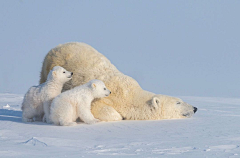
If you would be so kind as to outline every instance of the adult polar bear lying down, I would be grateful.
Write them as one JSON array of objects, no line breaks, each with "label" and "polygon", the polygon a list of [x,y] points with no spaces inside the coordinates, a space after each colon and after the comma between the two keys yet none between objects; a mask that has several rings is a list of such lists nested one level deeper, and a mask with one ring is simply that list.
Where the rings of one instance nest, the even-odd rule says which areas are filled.
[{"label": "adult polar bear lying down", "polygon": [[66,82],[63,88],[63,92],[77,86],[82,85],[93,79],[98,79],[103,81],[107,87],[112,93],[109,97],[95,100],[92,103],[92,112],[95,118],[105,121],[113,121],[125,119],[130,120],[149,120],[172,119],[191,117],[197,110],[197,108],[192,106],[178,98],[162,95],[157,95],[151,92],[146,91],[142,89],[136,80],[122,73],[103,55],[89,45],[82,43],[75,42],[73,43],[68,43],[60,45],[50,50],[46,56],[43,63],[40,82],[41,83],[46,81],[48,72],[55,66],[58,65],[74,73],[71,81]]}]

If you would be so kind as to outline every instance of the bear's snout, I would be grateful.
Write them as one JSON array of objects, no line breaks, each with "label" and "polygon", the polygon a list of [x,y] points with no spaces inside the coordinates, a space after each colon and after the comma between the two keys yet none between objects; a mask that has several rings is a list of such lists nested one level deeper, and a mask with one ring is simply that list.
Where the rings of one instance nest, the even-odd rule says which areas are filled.
[{"label": "bear's snout", "polygon": [[71,77],[73,74],[73,72],[71,72]]},{"label": "bear's snout", "polygon": [[105,96],[109,96],[111,93],[111,91],[109,91],[109,94],[105,94]]},{"label": "bear's snout", "polygon": [[193,113],[196,113],[197,109],[195,106],[193,111],[195,112]]}]

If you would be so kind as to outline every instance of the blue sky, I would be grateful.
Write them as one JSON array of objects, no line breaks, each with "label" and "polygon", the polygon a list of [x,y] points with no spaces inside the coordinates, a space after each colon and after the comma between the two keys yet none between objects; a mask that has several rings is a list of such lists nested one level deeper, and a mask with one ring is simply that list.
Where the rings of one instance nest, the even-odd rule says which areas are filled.
[{"label": "blue sky", "polygon": [[0,74],[0,93],[19,93],[24,94],[30,86],[38,84],[42,62],[44,57],[50,49],[60,44],[73,41],[84,42],[92,46],[107,57],[119,70],[137,80],[143,89],[156,93],[177,96],[203,96],[226,97],[239,97],[240,91],[240,17],[240,1],[210,1],[206,0],[196,1],[185,0],[173,1],[130,1],[126,0],[116,1],[61,1],[54,0],[48,1],[46,0],[42,1],[11,0],[7,1],[0,1],[0,66],[2,70]]}]

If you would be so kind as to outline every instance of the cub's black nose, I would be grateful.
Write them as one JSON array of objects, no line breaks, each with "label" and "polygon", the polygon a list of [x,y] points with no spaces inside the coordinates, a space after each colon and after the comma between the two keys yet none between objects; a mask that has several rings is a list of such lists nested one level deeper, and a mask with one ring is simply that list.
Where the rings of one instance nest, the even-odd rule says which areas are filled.
[{"label": "cub's black nose", "polygon": [[110,93],[111,95],[111,90]]},{"label": "cub's black nose", "polygon": [[73,72],[71,72],[71,75],[73,75]]},{"label": "cub's black nose", "polygon": [[193,111],[195,112],[193,113],[196,113],[197,109],[195,106]]}]

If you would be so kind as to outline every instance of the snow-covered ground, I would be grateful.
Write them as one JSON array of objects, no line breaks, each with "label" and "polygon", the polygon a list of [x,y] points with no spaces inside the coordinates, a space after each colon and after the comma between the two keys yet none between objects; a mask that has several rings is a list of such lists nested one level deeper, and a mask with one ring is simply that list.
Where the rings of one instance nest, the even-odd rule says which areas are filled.
[{"label": "snow-covered ground", "polygon": [[185,101],[197,107],[198,111],[192,118],[186,119],[170,120],[148,121],[131,121],[109,122],[103,122],[92,125],[82,124],[72,127],[63,127],[51,125],[39,122],[27,123],[20,122],[22,113],[20,107],[24,95],[10,94],[0,94],[0,157],[94,157],[167,157],[190,158],[200,158],[207,157],[220,158],[233,157],[240,158],[240,98],[220,98],[198,97],[180,97]]}]

